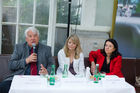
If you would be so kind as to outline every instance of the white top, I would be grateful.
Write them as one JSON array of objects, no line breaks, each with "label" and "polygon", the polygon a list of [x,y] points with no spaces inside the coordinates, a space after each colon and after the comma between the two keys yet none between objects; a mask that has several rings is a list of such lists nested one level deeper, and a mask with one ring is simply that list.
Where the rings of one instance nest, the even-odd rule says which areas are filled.
[{"label": "white top", "polygon": [[[68,57],[66,57],[64,50],[65,49],[61,49],[58,53],[58,60],[59,66],[57,70],[57,74],[60,74],[61,72],[61,75],[64,68],[64,64],[67,64],[69,69],[70,64],[70,58]],[[77,74],[78,75],[83,75],[85,70],[84,61],[84,57],[83,53],[80,53],[80,55],[79,59],[74,59],[73,62],[73,66],[74,70]],[[68,73],[72,75],[69,71]]]}]

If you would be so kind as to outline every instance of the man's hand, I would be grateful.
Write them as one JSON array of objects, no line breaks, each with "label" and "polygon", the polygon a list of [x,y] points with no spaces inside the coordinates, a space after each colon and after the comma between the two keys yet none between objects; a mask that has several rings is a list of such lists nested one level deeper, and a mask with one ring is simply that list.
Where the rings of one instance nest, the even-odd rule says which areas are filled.
[{"label": "man's hand", "polygon": [[40,66],[41,66],[39,73],[40,75],[44,75],[48,74],[48,72],[46,68],[41,64]]},{"label": "man's hand", "polygon": [[32,53],[27,59],[26,57],[26,64],[32,63],[33,62],[37,62],[37,54],[36,53]]}]

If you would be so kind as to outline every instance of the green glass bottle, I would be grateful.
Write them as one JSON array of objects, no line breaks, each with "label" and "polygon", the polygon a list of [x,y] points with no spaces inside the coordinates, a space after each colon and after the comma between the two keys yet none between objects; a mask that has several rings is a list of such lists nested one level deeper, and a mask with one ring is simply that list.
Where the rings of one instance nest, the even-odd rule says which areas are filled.
[{"label": "green glass bottle", "polygon": [[55,65],[52,65],[51,69],[50,78],[50,85],[55,85]]},{"label": "green glass bottle", "polygon": [[94,83],[98,83],[99,81],[99,64],[96,64],[96,66],[94,76]]}]

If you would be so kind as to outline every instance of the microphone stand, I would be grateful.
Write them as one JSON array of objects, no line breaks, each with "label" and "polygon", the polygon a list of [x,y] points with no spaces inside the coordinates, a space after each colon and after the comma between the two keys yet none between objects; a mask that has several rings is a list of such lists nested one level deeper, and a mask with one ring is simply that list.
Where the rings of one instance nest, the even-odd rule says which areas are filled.
[{"label": "microphone stand", "polygon": [[70,22],[71,10],[71,0],[69,0],[68,5],[68,20],[67,33],[67,37],[69,37],[69,32],[70,26]]}]

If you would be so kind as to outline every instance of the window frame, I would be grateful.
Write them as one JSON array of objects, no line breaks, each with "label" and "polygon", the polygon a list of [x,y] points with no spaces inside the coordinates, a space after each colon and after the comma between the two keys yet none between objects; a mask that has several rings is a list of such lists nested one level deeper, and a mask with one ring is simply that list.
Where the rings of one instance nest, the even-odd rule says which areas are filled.
[{"label": "window frame", "polygon": [[40,24],[35,24],[36,12],[36,4],[37,0],[33,0],[34,5],[33,8],[33,21],[30,25],[30,23],[19,23],[19,15],[20,11],[19,13],[20,9],[19,11],[20,0],[17,0],[17,2],[16,6],[17,10],[16,13],[17,17],[16,17],[17,19],[15,23],[13,22],[2,22],[2,7],[3,9],[2,1],[4,0],[0,0],[1,4],[0,2],[0,14],[1,12],[0,17],[0,25],[1,23],[0,28],[0,53],[1,55],[2,47],[2,25],[15,25],[16,27],[15,43],[16,44],[18,44],[19,32],[19,26],[30,26],[37,27],[35,26],[44,27],[48,28],[48,37],[46,38],[47,40],[47,44],[45,45],[48,45],[52,47],[52,53],[54,56],[53,52],[54,54],[54,39],[55,41],[54,37],[56,36],[52,35],[55,33],[55,24],[56,20],[53,19],[56,19],[56,3],[57,5],[56,0],[50,0],[49,15],[49,21],[48,25]]}]

